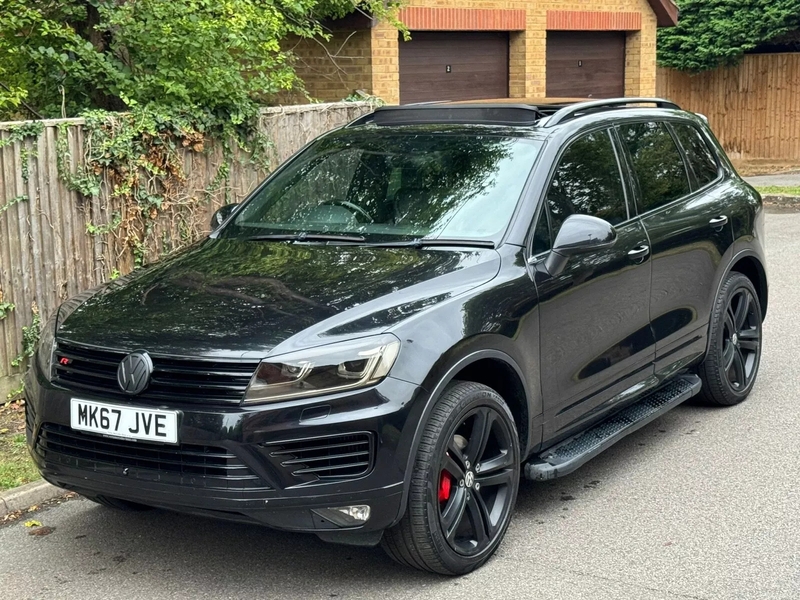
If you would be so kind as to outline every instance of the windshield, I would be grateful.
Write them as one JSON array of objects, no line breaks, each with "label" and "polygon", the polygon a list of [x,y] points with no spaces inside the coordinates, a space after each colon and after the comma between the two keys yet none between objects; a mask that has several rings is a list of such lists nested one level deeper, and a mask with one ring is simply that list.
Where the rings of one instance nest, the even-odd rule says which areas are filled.
[{"label": "windshield", "polygon": [[327,136],[313,144],[255,193],[230,225],[221,232],[222,237],[255,237],[274,234],[326,234],[357,235],[371,241],[429,238],[464,239],[492,239],[505,231],[542,143],[535,140],[475,134],[385,132],[373,130],[347,130]]}]

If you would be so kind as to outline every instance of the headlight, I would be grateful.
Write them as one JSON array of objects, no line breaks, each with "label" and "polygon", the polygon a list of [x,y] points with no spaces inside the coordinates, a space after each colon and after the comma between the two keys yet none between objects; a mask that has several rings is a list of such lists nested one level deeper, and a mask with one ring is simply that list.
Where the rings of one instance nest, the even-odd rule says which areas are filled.
[{"label": "headlight", "polygon": [[264,359],[260,364],[249,385],[245,398],[246,403],[266,402],[345,391],[375,384],[387,375],[394,363],[400,348],[400,341],[390,333],[288,353]]},{"label": "headlight", "polygon": [[52,378],[52,360],[54,352],[56,323],[58,310],[56,310],[41,329],[40,338],[35,357],[37,365],[41,373],[46,377],[48,381]]}]

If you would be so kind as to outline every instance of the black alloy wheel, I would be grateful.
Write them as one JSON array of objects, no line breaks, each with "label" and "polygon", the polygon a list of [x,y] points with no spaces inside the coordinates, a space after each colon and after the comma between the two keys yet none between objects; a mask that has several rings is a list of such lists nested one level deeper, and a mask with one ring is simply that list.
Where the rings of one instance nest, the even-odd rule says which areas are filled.
[{"label": "black alloy wheel", "polygon": [[724,321],[722,358],[723,368],[730,384],[735,390],[740,391],[748,388],[754,377],[759,360],[761,348],[761,334],[760,319],[756,313],[756,300],[747,288],[739,288],[729,300]]},{"label": "black alloy wheel", "polygon": [[435,405],[424,429],[412,473],[407,512],[399,523],[385,532],[382,544],[388,555],[402,564],[447,575],[456,575],[471,572],[489,559],[500,544],[510,522],[519,486],[520,474],[520,453],[518,437],[512,414],[503,399],[492,388],[472,382],[455,382],[447,388]]},{"label": "black alloy wheel", "polygon": [[737,404],[744,400],[752,389],[758,373],[762,348],[762,312],[757,293],[751,281],[741,273],[731,272],[722,287],[712,315],[709,336],[709,348],[705,359],[698,371],[703,383],[700,397],[710,404],[728,406]]},{"label": "black alloy wheel", "polygon": [[459,554],[470,556],[483,552],[494,539],[501,524],[505,522],[511,509],[509,502],[510,495],[514,488],[514,479],[519,480],[519,469],[512,464],[514,457],[511,439],[516,436],[494,408],[483,406],[470,412],[457,428],[449,435],[447,448],[440,462],[439,490],[437,495],[439,506],[439,522],[448,544]]}]

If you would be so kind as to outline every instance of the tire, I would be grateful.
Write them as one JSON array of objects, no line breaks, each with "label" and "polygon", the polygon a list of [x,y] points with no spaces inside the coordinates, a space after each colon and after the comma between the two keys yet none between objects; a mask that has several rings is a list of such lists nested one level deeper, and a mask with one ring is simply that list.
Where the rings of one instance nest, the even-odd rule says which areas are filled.
[{"label": "tire", "polygon": [[152,510],[152,507],[130,501],[104,496],[84,496],[86,499],[111,509],[127,512],[140,512]]},{"label": "tire", "polygon": [[414,462],[406,513],[398,524],[386,531],[381,545],[390,557],[404,565],[445,575],[459,575],[469,573],[484,564],[498,548],[508,528],[519,488],[520,474],[520,452],[517,432],[512,414],[501,396],[487,386],[470,382],[454,382],[445,391],[434,407],[424,429]]},{"label": "tire", "polygon": [[709,345],[705,359],[698,369],[698,373],[703,383],[698,399],[707,404],[717,406],[731,406],[743,402],[753,388],[758,372],[762,348],[762,313],[757,293],[751,281],[742,273],[732,272],[728,276],[721,288],[712,313],[709,334]]}]

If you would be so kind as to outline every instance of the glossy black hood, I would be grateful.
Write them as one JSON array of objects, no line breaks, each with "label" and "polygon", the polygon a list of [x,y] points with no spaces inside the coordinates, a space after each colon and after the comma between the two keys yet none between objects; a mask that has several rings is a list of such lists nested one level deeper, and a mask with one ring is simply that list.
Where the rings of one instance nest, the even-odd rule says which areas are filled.
[{"label": "glossy black hood", "polygon": [[121,349],[146,349],[151,352],[196,356],[264,355],[278,344],[301,332],[320,339],[319,344],[334,338],[387,329],[398,322],[445,299],[484,283],[496,275],[500,260],[497,251],[486,249],[444,249],[384,248],[208,239],[192,248],[136,274],[129,279],[110,284],[78,306],[72,313],[60,318],[58,337],[76,342]]}]

